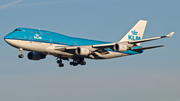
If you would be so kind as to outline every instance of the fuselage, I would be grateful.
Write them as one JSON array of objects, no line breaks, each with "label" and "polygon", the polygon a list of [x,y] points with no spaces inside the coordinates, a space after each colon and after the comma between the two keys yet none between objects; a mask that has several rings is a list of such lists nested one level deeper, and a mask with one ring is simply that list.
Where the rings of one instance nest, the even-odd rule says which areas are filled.
[{"label": "fuselage", "polygon": [[64,65],[61,60],[67,60],[71,59],[74,60],[69,63],[69,64],[74,66],[81,65],[86,65],[85,58],[94,59],[107,59],[125,56],[139,54],[143,52],[144,50],[162,47],[165,45],[152,46],[150,47],[144,47],[140,46],[141,43],[159,39],[170,37],[175,33],[173,32],[169,33],[168,35],[157,37],[142,39],[143,37],[144,31],[146,27],[147,21],[143,20],[139,20],[119,41],[113,42],[109,42],[93,40],[80,38],[72,37],[57,33],[49,31],[25,28],[18,28],[13,31],[5,36],[4,39],[8,44],[18,49],[20,53],[18,56],[19,58],[23,58],[24,56],[22,53],[23,50],[30,51],[27,55],[28,59],[33,60],[38,60],[45,59],[47,55],[52,55],[56,57],[57,57],[57,62],[59,65],[59,67],[63,67]]},{"label": "fuselage", "polygon": [[[107,44],[112,42],[110,42],[100,41],[87,39],[71,37],[61,34],[53,32],[48,31],[31,29],[27,28],[17,28],[12,32],[5,36],[4,39],[7,43],[14,47],[18,48],[22,48],[24,50],[30,51],[43,53],[52,55],[56,56],[59,55],[71,58],[75,55],[70,53],[59,51],[60,50],[55,50],[54,47],[59,46],[88,46],[100,44]],[[113,49],[107,48],[109,49],[105,49],[111,54],[104,55],[99,57],[94,58],[97,59],[104,59],[118,57],[130,55],[142,53],[142,51],[134,51],[128,50],[124,52],[118,52],[111,50]]]}]

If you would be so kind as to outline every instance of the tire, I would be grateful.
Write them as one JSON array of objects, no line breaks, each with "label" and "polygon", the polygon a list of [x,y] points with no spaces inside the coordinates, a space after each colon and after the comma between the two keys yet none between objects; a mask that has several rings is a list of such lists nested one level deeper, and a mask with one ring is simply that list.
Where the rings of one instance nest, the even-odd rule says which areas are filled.
[{"label": "tire", "polygon": [[86,65],[86,62],[84,61],[80,64],[82,65]]},{"label": "tire", "polygon": [[70,65],[73,65],[74,63],[75,62],[70,62]]},{"label": "tire", "polygon": [[21,54],[17,56],[20,58],[23,58],[24,56],[25,55]]}]

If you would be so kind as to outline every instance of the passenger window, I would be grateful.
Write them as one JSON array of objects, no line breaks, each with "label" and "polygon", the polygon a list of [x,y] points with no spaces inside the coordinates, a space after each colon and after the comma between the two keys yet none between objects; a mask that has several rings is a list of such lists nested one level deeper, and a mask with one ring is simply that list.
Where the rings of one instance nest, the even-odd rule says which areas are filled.
[{"label": "passenger window", "polygon": [[22,31],[20,29],[16,29],[13,31]]}]

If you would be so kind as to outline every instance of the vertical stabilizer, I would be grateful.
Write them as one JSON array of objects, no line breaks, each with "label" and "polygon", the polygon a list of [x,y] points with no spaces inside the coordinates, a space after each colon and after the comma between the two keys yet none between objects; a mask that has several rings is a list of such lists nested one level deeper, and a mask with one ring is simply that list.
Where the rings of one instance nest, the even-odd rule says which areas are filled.
[{"label": "vertical stabilizer", "polygon": [[[129,41],[133,41],[142,39],[144,32],[147,22],[148,21],[143,20],[139,20],[136,24],[137,25],[133,26],[133,27],[122,39],[118,42]],[[139,46],[140,44],[141,43],[136,44]]]}]

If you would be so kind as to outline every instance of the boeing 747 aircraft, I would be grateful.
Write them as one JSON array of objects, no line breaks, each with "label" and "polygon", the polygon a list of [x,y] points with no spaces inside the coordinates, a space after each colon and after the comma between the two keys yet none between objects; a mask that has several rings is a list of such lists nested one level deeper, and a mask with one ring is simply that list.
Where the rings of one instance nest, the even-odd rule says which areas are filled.
[{"label": "boeing 747 aircraft", "polygon": [[143,52],[145,50],[154,48],[163,47],[164,45],[153,46],[149,47],[144,47],[140,46],[141,43],[158,39],[170,37],[175,33],[173,32],[172,32],[165,36],[156,37],[152,38],[142,39],[147,22],[147,21],[143,20],[139,20],[135,26],[120,40],[117,42],[108,42],[93,40],[79,38],[71,37],[64,35],[48,31],[25,28],[18,28],[4,37],[4,40],[10,45],[16,48],[20,51],[19,58],[23,58],[24,57],[22,53],[23,50],[30,51],[27,56],[29,60],[36,60],[45,59],[47,55],[52,55],[56,57],[57,57],[57,62],[60,68],[61,67],[65,66],[64,65],[61,60],[67,60],[71,59],[74,60],[70,62],[70,65],[76,66],[80,64],[81,65],[87,65],[83,58],[92,59],[108,59],[112,58],[125,56],[139,54]]}]

